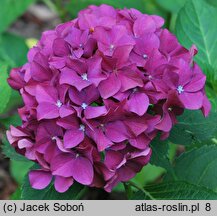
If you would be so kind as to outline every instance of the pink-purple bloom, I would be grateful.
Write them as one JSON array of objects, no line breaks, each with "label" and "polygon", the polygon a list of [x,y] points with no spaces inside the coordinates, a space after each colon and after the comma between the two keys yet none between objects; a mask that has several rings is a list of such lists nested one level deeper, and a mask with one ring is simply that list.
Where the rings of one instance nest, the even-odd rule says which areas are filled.
[{"label": "pink-purple bloom", "polygon": [[19,68],[13,69],[8,80],[11,87],[19,91],[24,100],[24,106],[18,110],[23,124],[18,127],[11,127],[7,134],[8,140],[16,151],[38,164],[40,168],[29,173],[30,182],[33,188],[42,189],[46,187],[53,181],[55,188],[58,192],[66,192],[75,181],[87,186],[102,188],[109,192],[120,182],[126,182],[132,178],[149,162],[151,155],[150,143],[160,132],[162,140],[167,138],[173,126],[177,121],[175,116],[183,114],[184,109],[201,109],[205,117],[210,112],[210,104],[206,96],[204,88],[206,78],[201,70],[193,60],[193,56],[197,53],[195,46],[188,50],[181,46],[174,35],[167,30],[162,28],[164,21],[161,17],[143,14],[134,9],[127,9],[119,10],[107,5],[91,6],[80,12],[77,19],[61,24],[54,30],[44,32],[40,41],[28,52],[28,63]]}]

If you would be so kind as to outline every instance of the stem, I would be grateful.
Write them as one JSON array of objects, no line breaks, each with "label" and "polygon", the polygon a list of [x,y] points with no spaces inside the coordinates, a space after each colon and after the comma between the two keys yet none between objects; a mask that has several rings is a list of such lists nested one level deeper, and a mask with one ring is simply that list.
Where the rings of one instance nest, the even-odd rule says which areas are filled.
[{"label": "stem", "polygon": [[174,33],[175,29],[175,26],[177,17],[177,13],[172,13],[171,16],[169,27],[170,31]]},{"label": "stem", "polygon": [[83,198],[84,196],[88,191],[89,190],[88,187],[85,187],[84,189],[80,191],[76,197],[77,200],[79,200]]},{"label": "stem", "polygon": [[125,190],[125,191],[127,195],[128,200],[130,200],[133,194],[133,192],[131,186],[128,182],[123,182]]},{"label": "stem", "polygon": [[132,186],[141,191],[152,200],[155,200],[155,198],[147,191],[142,187],[134,182],[130,181],[128,183]]},{"label": "stem", "polygon": [[62,1],[63,0],[56,0],[55,3],[55,5],[57,9],[59,16],[62,22],[63,21],[64,22],[66,18],[67,12],[63,6]]},{"label": "stem", "polygon": [[59,13],[58,9],[54,3],[53,4],[52,0],[43,0],[44,4],[46,4],[48,7],[49,8],[53,11],[57,13]]}]

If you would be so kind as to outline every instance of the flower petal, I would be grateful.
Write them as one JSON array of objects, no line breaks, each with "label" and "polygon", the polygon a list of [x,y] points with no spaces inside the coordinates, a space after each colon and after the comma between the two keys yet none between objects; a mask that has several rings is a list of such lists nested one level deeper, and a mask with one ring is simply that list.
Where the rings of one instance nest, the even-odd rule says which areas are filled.
[{"label": "flower petal", "polygon": [[85,185],[90,185],[92,183],[94,174],[93,167],[93,166],[89,160],[83,157],[79,156],[74,160],[74,164],[73,162],[71,169],[73,176],[74,179],[78,182]]},{"label": "flower petal", "polygon": [[57,192],[58,191],[59,193],[63,193],[67,191],[74,182],[73,178],[66,178],[59,176],[55,176],[54,186]]},{"label": "flower petal", "polygon": [[139,115],[140,116],[144,115],[146,112],[149,106],[149,99],[147,95],[143,93],[136,93],[132,94],[132,95],[128,101],[128,107],[129,111],[133,112]]},{"label": "flower petal", "polygon": [[31,186],[35,189],[36,189],[40,190],[46,188],[50,183],[52,179],[52,177],[51,173],[47,172],[48,171],[38,170],[34,170],[30,171],[29,175],[29,179]]},{"label": "flower petal", "polygon": [[77,129],[69,130],[66,131],[64,137],[64,144],[65,148],[72,148],[80,144],[84,139],[84,132],[78,128]]},{"label": "flower petal", "polygon": [[192,93],[184,92],[179,95],[180,102],[181,101],[186,109],[195,110],[196,110],[201,108],[203,104],[203,94],[200,92]]},{"label": "flower petal", "polygon": [[100,94],[102,97],[102,98],[106,99],[114,95],[120,90],[121,86],[121,82],[113,72],[108,78],[100,83],[98,87]]}]

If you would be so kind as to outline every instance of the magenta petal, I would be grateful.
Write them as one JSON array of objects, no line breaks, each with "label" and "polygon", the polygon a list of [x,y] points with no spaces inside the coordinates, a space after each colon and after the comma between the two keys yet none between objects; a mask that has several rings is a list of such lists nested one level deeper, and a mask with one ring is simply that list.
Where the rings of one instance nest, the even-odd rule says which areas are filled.
[{"label": "magenta petal", "polygon": [[136,20],[133,27],[134,33],[136,37],[143,35],[145,33],[150,33],[155,32],[156,28],[156,24],[153,18],[149,16],[145,15],[142,15],[141,17]]},{"label": "magenta petal", "polygon": [[193,80],[184,87],[185,91],[190,92],[194,92],[199,91],[204,88],[206,80],[206,77],[202,74],[199,75],[193,78]]},{"label": "magenta petal", "polygon": [[77,129],[69,130],[67,130],[64,136],[64,144],[65,148],[72,148],[76,146],[81,143],[84,139],[84,132],[78,128]]},{"label": "magenta petal", "polygon": [[179,95],[179,98],[181,102],[182,102],[185,108],[192,110],[200,109],[202,107],[203,103],[203,94],[201,92],[197,92],[193,93],[184,92]]},{"label": "magenta petal", "polygon": [[88,130],[88,135],[96,142],[98,151],[100,152],[105,150],[107,148],[113,144],[114,143],[110,141],[105,135],[102,130],[103,129],[94,128],[93,130],[91,129]]},{"label": "magenta petal", "polygon": [[20,149],[25,148],[29,148],[33,146],[33,143],[31,142],[27,139],[22,139],[18,141],[18,146]]},{"label": "magenta petal", "polygon": [[124,123],[135,136],[137,136],[144,132],[145,132],[145,131],[148,127],[145,119],[140,117],[136,118],[133,118],[125,120]]},{"label": "magenta petal", "polygon": [[136,174],[136,172],[134,170],[127,166],[123,166],[122,168],[118,170],[119,181],[128,181],[133,178]]},{"label": "magenta petal", "polygon": [[75,159],[75,155],[73,154],[68,153],[64,153],[55,157],[51,162],[51,170],[53,175],[56,175],[64,177],[71,177],[73,176],[72,169],[71,169],[73,165]]},{"label": "magenta petal", "polygon": [[31,65],[31,74],[34,80],[35,79],[37,81],[41,81],[39,82],[50,80],[52,73],[48,70],[43,67],[39,64],[35,62],[32,62]]},{"label": "magenta petal", "polygon": [[209,115],[211,108],[211,104],[207,97],[208,96],[204,96],[203,102],[202,111],[205,117],[207,117]]},{"label": "magenta petal", "polygon": [[123,92],[130,89],[137,87],[141,87],[143,86],[143,82],[141,78],[140,79],[139,74],[128,71],[123,71],[123,72],[121,71],[118,75],[118,79],[120,79],[121,83],[121,91]]},{"label": "magenta petal", "polygon": [[168,112],[166,114],[165,112],[161,120],[156,126],[156,128],[165,132],[169,132],[171,130],[172,126],[172,120]]},{"label": "magenta petal", "polygon": [[98,87],[100,94],[104,99],[106,99],[114,95],[120,90],[121,86],[121,82],[113,72],[108,78],[108,79],[101,82]]},{"label": "magenta petal", "polygon": [[23,137],[27,136],[27,135],[21,127],[15,127],[11,125],[10,127],[11,133],[12,136],[17,137]]},{"label": "magenta petal", "polygon": [[162,17],[155,15],[151,15],[151,16],[155,22],[157,28],[159,28],[163,26],[164,24],[164,19]]},{"label": "magenta petal", "polygon": [[60,84],[68,84],[75,87],[80,91],[86,87],[90,85],[92,85],[90,84],[92,83],[87,80],[83,80],[81,76],[77,74],[77,72],[73,70],[68,68],[64,68],[63,70],[62,68],[62,72],[60,78]]},{"label": "magenta petal", "polygon": [[170,71],[166,71],[163,76],[163,80],[167,86],[168,86],[172,89],[176,89],[177,88],[179,83],[178,84],[179,80],[179,75],[177,73]]},{"label": "magenta petal", "polygon": [[146,149],[150,142],[151,141],[149,137],[148,137],[144,134],[142,134],[137,137],[133,139],[129,139],[130,144],[135,147],[139,149]]},{"label": "magenta petal", "polygon": [[56,38],[58,39],[54,40],[53,45],[53,50],[55,55],[58,56],[68,56],[66,55],[70,54],[69,46],[68,46],[67,42],[60,38]]},{"label": "magenta petal", "polygon": [[139,115],[140,116],[144,115],[146,112],[149,106],[149,99],[147,95],[143,93],[135,93],[133,94],[132,95],[130,99],[129,98],[128,105],[129,111],[133,112]]},{"label": "magenta petal", "polygon": [[111,141],[116,142],[121,142],[128,139],[128,134],[125,126],[123,122],[119,121],[114,121],[116,122],[112,122],[108,124],[107,123],[105,134]]},{"label": "magenta petal", "polygon": [[60,138],[56,137],[52,138],[55,139],[57,146],[60,151],[68,153],[69,152],[71,151],[69,150],[67,150],[64,146],[63,142]]},{"label": "magenta petal", "polygon": [[54,104],[47,103],[43,102],[44,103],[40,103],[37,108],[37,118],[38,120],[45,119],[53,119],[58,117],[59,115],[59,111],[58,107]]},{"label": "magenta petal", "polygon": [[92,106],[88,106],[84,111],[84,116],[85,114],[86,119],[91,119],[96,118],[100,116],[106,115],[105,114],[108,112],[105,106],[95,106],[97,107]]},{"label": "magenta petal", "polygon": [[73,178],[65,178],[60,176],[56,176],[55,179],[54,184],[56,191],[60,192],[58,193],[63,193],[67,191],[74,182]]},{"label": "magenta petal", "polygon": [[58,98],[57,90],[55,88],[48,86],[37,86],[36,91],[36,99],[39,103],[43,102],[52,103],[56,103]]},{"label": "magenta petal", "polygon": [[33,170],[29,172],[29,178],[31,186],[35,189],[39,189],[40,190],[46,188],[50,183],[52,179],[52,177],[51,173],[47,172],[48,171],[38,170]]},{"label": "magenta petal", "polygon": [[104,187],[104,189],[105,191],[110,193],[115,186],[117,186],[120,181],[120,179],[119,179],[117,174],[115,174],[107,183]]},{"label": "magenta petal", "polygon": [[105,156],[105,160],[104,162],[107,167],[112,170],[116,170],[117,168],[121,163],[124,159],[124,155],[117,151],[108,150],[108,152],[107,150]]},{"label": "magenta petal", "polygon": [[78,182],[85,185],[90,185],[92,183],[94,174],[93,167],[93,166],[89,160],[83,157],[79,156],[74,160],[74,162],[71,168],[73,176],[74,179]]},{"label": "magenta petal", "polygon": [[59,114],[61,118],[67,117],[68,116],[74,113],[74,110],[71,108],[67,106],[63,105],[62,105],[59,110]]}]

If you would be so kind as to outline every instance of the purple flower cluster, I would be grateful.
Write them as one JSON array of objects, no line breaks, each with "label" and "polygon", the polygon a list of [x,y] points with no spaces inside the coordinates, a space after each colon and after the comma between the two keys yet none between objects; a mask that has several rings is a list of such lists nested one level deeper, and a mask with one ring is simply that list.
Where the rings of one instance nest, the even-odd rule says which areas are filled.
[{"label": "purple flower cluster", "polygon": [[22,120],[22,126],[16,127],[11,126],[7,134],[8,140],[15,149],[29,159],[39,164],[41,168],[29,173],[30,182],[33,188],[42,189],[49,185],[52,179],[57,192],[65,192],[76,181],[84,185],[102,188],[109,192],[120,182],[125,182],[132,178],[149,162],[151,154],[150,143],[160,131],[162,140],[167,138],[172,127],[176,122],[176,116],[182,114],[184,109],[201,109],[204,115],[208,115],[210,108],[210,104],[205,94],[204,87],[206,78],[200,69],[192,60],[197,51],[194,46],[189,50],[182,47],[174,36],[167,30],[162,28],[164,21],[161,17],[153,15],[145,15],[134,9],[117,10],[107,5],[92,6],[80,12],[77,19],[60,25],[54,30],[44,32],[41,39],[36,46],[28,52],[28,63],[21,67],[12,70],[8,81],[12,88],[18,90],[22,96],[25,106],[19,109],[19,114]]}]

